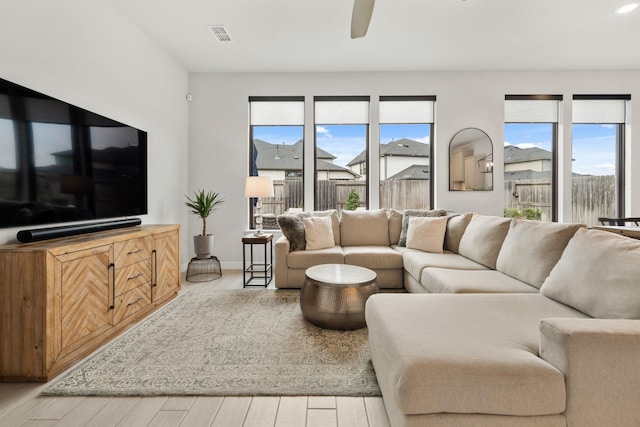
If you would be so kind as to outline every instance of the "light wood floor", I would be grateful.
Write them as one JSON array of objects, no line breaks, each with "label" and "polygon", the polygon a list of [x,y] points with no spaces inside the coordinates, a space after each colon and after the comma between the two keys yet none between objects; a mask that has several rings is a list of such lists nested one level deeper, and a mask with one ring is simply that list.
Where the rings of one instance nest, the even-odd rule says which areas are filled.
[{"label": "light wood floor", "polygon": [[[47,384],[15,383],[0,383],[0,427],[22,426],[29,427],[60,426],[68,427],[79,426],[178,426],[263,427],[389,427],[389,421],[381,398],[365,397],[319,396],[247,397],[87,397],[47,397],[38,395]],[[222,278],[211,282],[195,284],[183,281],[183,290],[193,286],[210,286],[220,289],[242,288],[242,271],[224,271]],[[257,293],[265,288],[253,288]],[[268,288],[275,287],[272,281]]]}]

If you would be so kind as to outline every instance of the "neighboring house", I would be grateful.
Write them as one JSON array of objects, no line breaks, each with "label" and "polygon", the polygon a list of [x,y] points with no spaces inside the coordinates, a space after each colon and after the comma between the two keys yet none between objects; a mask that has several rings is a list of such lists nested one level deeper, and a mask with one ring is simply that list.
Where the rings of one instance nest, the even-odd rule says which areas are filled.
[{"label": "neighboring house", "polygon": [[[302,178],[303,168],[303,144],[301,139],[292,145],[280,144],[274,144],[258,139],[254,139],[255,148],[257,152],[257,167],[259,176],[269,176],[275,181],[296,178]],[[319,148],[316,149],[317,167],[318,180],[346,180],[359,178],[359,175],[344,167],[334,164],[335,156]]]},{"label": "neighboring house", "polygon": [[521,148],[512,145],[504,146],[504,168],[505,173],[510,172],[527,170],[531,171],[540,172],[551,171],[551,152],[537,147],[525,148]]},{"label": "neighboring house", "polygon": [[393,180],[393,179],[416,180],[429,180],[430,178],[428,165],[412,165],[407,168],[390,177],[386,178]]},{"label": "neighboring house", "polygon": [[[414,172],[425,166],[428,171],[429,161],[429,144],[422,143],[411,139],[403,138],[396,141],[392,141],[386,144],[381,144],[380,149],[380,180],[402,178],[406,173],[402,172],[411,168],[415,168]],[[352,170],[360,175],[362,180],[366,178],[366,151],[363,151],[351,161],[347,164]],[[426,178],[410,178],[413,179],[428,179],[428,172]]]}]

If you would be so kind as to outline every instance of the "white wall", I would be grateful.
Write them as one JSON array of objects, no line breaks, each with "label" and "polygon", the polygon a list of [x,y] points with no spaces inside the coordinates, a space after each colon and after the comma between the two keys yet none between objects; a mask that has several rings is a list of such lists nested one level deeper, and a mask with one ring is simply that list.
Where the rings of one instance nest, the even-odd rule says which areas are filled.
[{"label": "white wall", "polygon": [[[142,32],[108,2],[99,0],[3,0],[0,15],[0,77],[108,117],[139,128],[148,132],[148,215],[141,216],[143,223],[179,223],[186,229],[188,214],[184,205],[184,195],[187,191],[188,121],[188,104],[185,98],[188,86],[188,73],[169,57]],[[14,240],[18,229],[0,229],[0,244]],[[182,257],[184,263],[191,251],[191,245],[185,250],[186,233],[182,232]]]},{"label": "white wall", "polygon": [[[248,225],[248,202],[243,196],[244,179],[248,173],[248,96],[265,96],[304,95],[306,99],[306,114],[311,115],[313,95],[370,95],[373,101],[378,95],[437,95],[434,139],[435,161],[435,207],[460,211],[474,211],[501,216],[503,207],[503,150],[504,94],[564,94],[564,117],[570,118],[572,94],[631,94],[633,100],[640,96],[640,71],[604,72],[417,72],[395,73],[332,73],[190,74],[189,89],[193,96],[189,116],[189,188],[204,187],[219,191],[228,201],[211,217],[211,227],[216,236],[216,253],[225,268],[240,268],[242,257],[241,237]],[[477,127],[485,131],[494,142],[494,192],[450,192],[448,178],[449,141],[456,132],[467,127]],[[570,222],[571,214],[568,187],[571,174],[571,127],[568,123],[560,125],[560,159],[565,171],[561,178],[560,203],[560,218]],[[628,213],[640,217],[640,168],[631,169],[631,164],[640,165],[640,136],[634,131],[627,154],[628,192]],[[313,171],[313,150],[305,150],[305,171]],[[305,179],[306,201],[313,192],[313,180]],[[640,114],[632,115],[631,128],[640,129]],[[306,126],[304,139],[313,141],[313,126]],[[191,235],[197,232],[197,220],[191,219],[189,229]],[[369,154],[375,158],[379,153],[374,143]],[[377,105],[372,101],[372,118],[377,116]],[[371,129],[371,138],[375,141],[378,134],[377,129]],[[372,202],[378,199],[375,194],[370,194]]]}]

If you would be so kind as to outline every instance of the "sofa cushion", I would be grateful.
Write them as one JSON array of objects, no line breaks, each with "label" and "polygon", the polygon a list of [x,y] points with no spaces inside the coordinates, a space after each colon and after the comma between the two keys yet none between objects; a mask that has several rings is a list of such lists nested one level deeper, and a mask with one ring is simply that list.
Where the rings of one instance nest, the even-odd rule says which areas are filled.
[{"label": "sofa cushion", "polygon": [[423,270],[420,280],[421,285],[430,293],[537,293],[538,289],[523,282],[495,270],[461,270],[429,267]]},{"label": "sofa cushion", "polygon": [[496,264],[497,270],[531,285],[539,289],[551,270],[555,266],[567,244],[578,228],[585,227],[581,224],[572,224],[552,223],[519,219],[513,219],[499,253]]},{"label": "sofa cushion", "polygon": [[447,216],[447,210],[434,210],[412,209],[407,209],[403,211],[402,228],[398,244],[400,246],[406,246],[406,241],[409,222],[409,217],[432,217]]},{"label": "sofa cushion", "polygon": [[458,253],[460,241],[472,217],[472,213],[462,213],[464,214],[449,216],[448,219],[444,243],[444,249],[457,253]]},{"label": "sofa cushion", "polygon": [[433,253],[442,253],[447,222],[447,217],[410,217],[406,242],[406,247]]},{"label": "sofa cushion", "polygon": [[294,251],[305,250],[306,246],[305,232],[303,218],[309,216],[308,212],[298,214],[289,214],[279,215],[277,218],[277,222],[283,234],[289,241],[289,250]]},{"label": "sofa cushion", "polygon": [[308,251],[301,251],[289,252],[286,260],[288,268],[299,269],[305,269],[314,265],[333,263],[340,264],[344,263],[344,255],[341,246],[334,246],[331,248]]},{"label": "sofa cushion", "polygon": [[327,216],[331,218],[333,231],[334,242],[337,246],[341,244],[340,223],[340,217],[337,210],[331,209],[332,210],[318,211],[314,211],[309,214],[312,216]]},{"label": "sofa cushion", "polygon": [[384,246],[389,246],[389,232],[387,214],[383,209],[368,211],[351,211],[343,210],[341,214],[340,227],[342,246],[361,246],[365,245]]},{"label": "sofa cushion", "polygon": [[511,219],[494,216],[488,216],[474,213],[460,241],[459,250],[459,254],[486,266],[492,269],[496,269],[496,261],[502,245],[508,231]]},{"label": "sofa cushion", "polygon": [[343,248],[344,256],[344,263],[352,265],[356,265],[376,270],[385,269],[403,269],[403,263],[402,254],[387,246],[348,246]]},{"label": "sofa cushion", "polygon": [[437,267],[466,270],[482,270],[488,268],[460,255],[449,252],[445,252],[441,254],[436,254],[410,249],[402,253],[404,269],[417,280],[420,280],[423,269],[429,267]]},{"label": "sofa cushion", "polygon": [[335,246],[332,229],[332,222],[330,217],[312,217],[308,218],[303,218],[306,246],[305,250],[313,250],[329,248]]},{"label": "sofa cushion", "polygon": [[402,219],[403,215],[402,212],[395,209],[391,209],[388,211],[388,215],[389,239],[390,245],[397,245],[399,241],[402,228]]},{"label": "sofa cushion", "polygon": [[577,231],[566,247],[560,259],[544,282],[540,290],[543,295],[568,305],[596,318],[615,318],[640,319],[640,241],[605,231],[597,230],[590,230],[582,228]]},{"label": "sofa cushion", "polygon": [[566,394],[563,374],[538,356],[539,346],[538,325],[541,319],[548,317],[585,317],[581,312],[537,294],[375,294],[368,299],[365,310],[372,362],[385,399],[390,399],[405,414],[465,413],[531,416],[563,413],[565,408]]}]

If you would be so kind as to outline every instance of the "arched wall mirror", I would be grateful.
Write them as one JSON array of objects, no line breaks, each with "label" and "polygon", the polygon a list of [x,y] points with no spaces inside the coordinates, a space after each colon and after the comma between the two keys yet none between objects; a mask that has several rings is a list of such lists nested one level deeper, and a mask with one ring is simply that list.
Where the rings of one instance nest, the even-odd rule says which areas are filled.
[{"label": "arched wall mirror", "polygon": [[475,128],[465,128],[455,134],[450,143],[450,167],[449,171],[450,179],[450,183],[449,187],[450,191],[493,191],[493,147],[492,142],[488,135],[482,130]]}]

